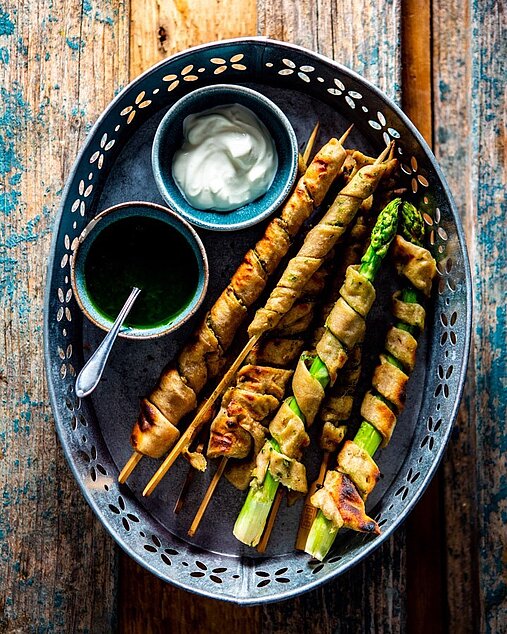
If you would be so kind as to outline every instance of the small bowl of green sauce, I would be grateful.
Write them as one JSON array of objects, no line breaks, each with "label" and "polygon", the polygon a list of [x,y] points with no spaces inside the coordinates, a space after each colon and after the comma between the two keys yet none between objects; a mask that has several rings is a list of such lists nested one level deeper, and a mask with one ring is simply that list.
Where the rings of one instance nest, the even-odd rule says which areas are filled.
[{"label": "small bowl of green sauce", "polygon": [[147,339],[161,336],[173,331],[194,315],[205,297],[209,275],[207,256],[199,236],[189,224],[170,209],[149,202],[129,202],[114,206],[99,213],[82,232],[72,258],[71,281],[74,293],[79,306],[90,321],[103,330],[109,330],[134,286],[141,288],[141,292],[127,318],[119,336],[132,339]]}]

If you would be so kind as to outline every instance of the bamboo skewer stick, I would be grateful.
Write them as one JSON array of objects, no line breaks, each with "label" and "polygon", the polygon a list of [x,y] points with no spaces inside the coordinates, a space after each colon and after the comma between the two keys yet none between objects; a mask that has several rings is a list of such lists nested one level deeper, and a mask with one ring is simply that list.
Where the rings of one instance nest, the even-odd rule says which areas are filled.
[{"label": "bamboo skewer stick", "polygon": [[134,451],[131,456],[123,468],[119,475],[118,480],[121,484],[125,483],[143,456],[144,454]]},{"label": "bamboo skewer stick", "polygon": [[260,337],[256,335],[250,339],[210,396],[205,402],[192,422],[160,466],[143,491],[143,496],[149,496],[153,491],[178,457],[183,449],[190,444],[197,433],[200,429],[210,409],[216,401],[229,385],[240,366],[258,341]]},{"label": "bamboo skewer stick", "polygon": [[304,550],[309,532],[317,513],[317,509],[311,504],[310,499],[317,490],[322,487],[328,467],[331,453],[326,450],[323,455],[318,476],[316,480],[310,486],[305,499],[295,544],[295,548],[298,550]]},{"label": "bamboo skewer stick", "polygon": [[189,537],[193,537],[198,528],[214,492],[221,478],[227,464],[228,458],[224,456],[219,465],[202,500],[198,510],[190,527],[187,533]]},{"label": "bamboo skewer stick", "polygon": [[[306,165],[309,160],[320,126],[320,122],[317,121],[308,139],[305,149],[303,153],[303,160]],[[350,127],[349,130],[345,133],[347,136],[351,129]],[[340,139],[340,144],[342,144],[343,143]]]},{"label": "bamboo skewer stick", "polygon": [[[183,506],[186,496],[195,476],[196,470],[189,464],[186,478],[179,495],[174,508],[174,513],[178,515]],[[195,453],[202,453],[204,449],[204,443],[205,442],[201,441],[196,448]]]},{"label": "bamboo skewer stick", "polygon": [[279,487],[277,491],[276,495],[266,526],[265,530],[261,539],[256,549],[260,553],[264,553],[267,547],[271,534],[272,530],[274,526],[278,511],[282,502],[284,494],[284,488]]},{"label": "bamboo skewer stick", "polygon": [[[120,474],[118,480],[121,484],[126,481],[141,459],[143,455],[135,450]],[[310,136],[303,155],[303,161],[306,165],[308,161],[311,153],[321,124],[317,121]],[[351,125],[347,131],[342,136],[339,141],[342,146],[354,125]],[[251,339],[249,343],[253,348],[254,344]]]}]

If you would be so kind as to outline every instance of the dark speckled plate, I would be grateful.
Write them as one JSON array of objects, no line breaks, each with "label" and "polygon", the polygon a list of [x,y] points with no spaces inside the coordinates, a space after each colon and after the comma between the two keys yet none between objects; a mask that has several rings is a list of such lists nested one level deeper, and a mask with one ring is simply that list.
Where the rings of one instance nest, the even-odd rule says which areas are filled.
[{"label": "dark speckled plate", "polygon": [[[203,595],[246,604],[281,600],[308,590],[351,568],[389,537],[418,500],[433,475],[444,450],[457,410],[465,375],[470,335],[471,303],[470,276],[461,226],[445,180],[430,150],[404,114],[378,90],[356,74],[326,58],[295,46],[260,38],[249,38],[220,42],[185,51],[153,67],[122,91],[97,121],[79,155],[67,183],[55,228],[47,284],[45,311],[45,357],[50,394],[58,432],[69,462],[85,497],[111,535],[129,555],[162,579]],[[266,555],[261,556],[232,538],[232,526],[244,498],[226,482],[222,482],[196,538],[189,541],[185,533],[216,465],[195,479],[190,498],[180,516],[171,512],[187,470],[181,459],[148,500],[139,495],[158,463],[144,458],[125,487],[117,485],[118,472],[130,455],[129,434],[137,413],[139,397],[150,390],[164,364],[172,358],[195,325],[195,319],[168,337],[144,342],[118,341],[100,386],[92,397],[79,402],[74,393],[75,376],[103,335],[82,317],[71,291],[69,261],[76,238],[94,214],[111,205],[132,199],[162,202],[151,173],[150,152],[156,127],[167,109],[182,96],[195,88],[214,83],[245,84],[267,95],[285,111],[302,146],[317,118],[321,123],[320,142],[341,134],[352,121],[356,125],[347,145],[375,154],[391,139],[395,139],[405,181],[415,203],[429,201],[426,217],[433,252],[438,262],[439,279],[429,312],[427,331],[421,342],[416,370],[409,386],[408,403],[390,445],[378,455],[383,478],[368,502],[368,509],[382,527],[382,536],[373,538],[345,531],[338,538],[326,563],[316,563],[292,549],[301,505],[281,509]],[[210,286],[203,310],[210,306],[264,226],[228,234],[199,231],[209,254]],[[367,346],[371,356],[365,362],[370,368],[382,344],[384,319],[390,283],[388,270],[379,280],[379,300],[371,316]],[[310,478],[315,474],[318,456],[310,451],[306,459]]]}]

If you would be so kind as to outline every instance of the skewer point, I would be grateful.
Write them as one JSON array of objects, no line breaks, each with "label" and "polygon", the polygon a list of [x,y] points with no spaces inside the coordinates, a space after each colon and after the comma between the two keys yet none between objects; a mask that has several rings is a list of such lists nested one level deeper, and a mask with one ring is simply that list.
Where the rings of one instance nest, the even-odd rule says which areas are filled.
[{"label": "skewer point", "polygon": [[123,468],[118,477],[118,482],[121,484],[125,483],[143,456],[144,455],[136,451],[134,451],[131,456]]},{"label": "skewer point", "polygon": [[213,494],[222,476],[228,461],[228,458],[224,456],[221,461],[212,479],[191,525],[187,532],[189,537],[193,537],[198,529]]},{"label": "skewer point", "polygon": [[317,121],[311,133],[309,138],[305,149],[303,155],[303,160],[305,164],[307,164],[311,155],[315,141],[317,135],[320,127],[320,123],[321,122]]},{"label": "skewer point", "polygon": [[339,140],[340,145],[343,145],[350,133],[354,126],[354,124],[352,124],[345,132]]},{"label": "skewer point", "polygon": [[387,146],[386,146],[382,152],[377,158],[374,163],[374,165],[378,165],[378,164],[382,163],[389,153],[394,143],[394,141],[390,141],[392,142]]}]

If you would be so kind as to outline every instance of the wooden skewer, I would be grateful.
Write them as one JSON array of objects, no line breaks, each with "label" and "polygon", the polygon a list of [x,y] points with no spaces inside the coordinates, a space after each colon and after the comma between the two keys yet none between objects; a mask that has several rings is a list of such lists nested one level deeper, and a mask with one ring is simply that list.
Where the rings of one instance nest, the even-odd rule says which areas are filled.
[{"label": "wooden skewer", "polygon": [[[196,469],[189,465],[187,475],[177,500],[173,512],[178,515],[183,506],[189,488],[193,480],[195,475]],[[204,442],[200,441],[198,445],[195,450],[196,453],[202,453],[204,449]]]},{"label": "wooden skewer", "polygon": [[[143,495],[149,495],[172,464],[181,451],[175,452],[176,447],[184,444],[193,432],[190,428],[199,416],[199,413],[196,418],[186,432],[180,439],[180,441],[173,449],[150,482],[143,493]],[[120,473],[118,481],[123,484],[129,477],[143,456],[144,455],[134,451],[130,458]],[[308,140],[303,156],[304,163],[307,162],[312,151],[321,124],[317,121]],[[238,359],[233,365],[207,401],[207,411],[220,394],[217,389],[221,387],[227,377],[229,376],[229,383],[231,379],[229,374],[238,361]],[[247,344],[241,355],[248,347],[248,350],[241,359],[241,363],[257,342],[258,338],[252,338]],[[151,490],[147,493],[148,488],[161,469],[163,466],[165,470]],[[347,131],[342,136],[338,142],[343,145],[354,125],[351,125]],[[238,364],[234,371],[240,366]],[[210,402],[211,397],[215,398]]]},{"label": "wooden skewer", "polygon": [[[309,532],[317,513],[317,509],[311,504],[310,499],[313,494],[323,485],[329,462],[330,456],[330,452],[324,452],[317,479],[312,483],[305,499],[304,507],[301,516],[300,523],[296,540],[295,548],[299,550],[304,550]],[[283,494],[283,489],[279,488],[276,496],[261,540],[257,548],[258,552],[265,552],[277,515],[281,502]],[[394,146],[394,141],[392,141],[379,156],[373,164],[380,164],[387,156],[392,154]],[[351,126],[345,134],[348,135],[353,126]]]},{"label": "wooden skewer", "polygon": [[[228,459],[227,457],[223,457],[219,467],[207,490],[190,528],[188,532],[189,536],[193,536],[195,533],[205,512],[218,483],[225,469]],[[307,163],[311,154],[315,140],[319,131],[320,123],[317,121],[308,140],[303,156],[304,163]],[[352,125],[344,136],[344,140],[352,128]]]},{"label": "wooden skewer", "polygon": [[376,159],[373,164],[376,165],[381,164],[391,151],[391,150],[394,146],[395,142],[391,141],[382,152]]},{"label": "wooden skewer", "polygon": [[118,480],[121,483],[125,483],[143,456],[140,452],[134,451],[129,459],[123,468],[119,475]]},{"label": "wooden skewer", "polygon": [[255,334],[248,342],[210,396],[205,402],[192,422],[160,466],[143,491],[143,496],[149,496],[154,490],[180,454],[183,449],[190,444],[205,420],[209,410],[229,385],[244,360],[248,355],[258,341],[260,336]]},{"label": "wooden skewer", "polygon": [[257,547],[257,551],[260,553],[264,553],[267,547],[271,534],[277,515],[279,509],[284,495],[284,488],[279,486],[276,495],[274,502],[267,521],[266,526],[261,539]]},{"label": "wooden skewer", "polygon": [[345,142],[354,126],[354,124],[350,124],[352,125],[347,129],[339,140],[338,139],[339,144],[343,146],[344,142]]},{"label": "wooden skewer", "polygon": [[395,151],[394,153],[395,143],[393,140],[390,144],[391,148],[389,154],[387,158],[388,160],[392,160],[394,157]]},{"label": "wooden skewer", "polygon": [[304,506],[301,515],[295,546],[296,550],[304,550],[310,529],[317,514],[317,509],[311,503],[310,499],[315,492],[323,485],[330,458],[330,452],[326,451],[323,456],[318,476],[316,480],[311,485],[304,502]]},{"label": "wooden skewer", "polygon": [[318,120],[309,137],[307,142],[306,147],[303,153],[303,160],[305,164],[307,164],[311,154],[320,126],[320,122]]},{"label": "wooden skewer", "polygon": [[221,461],[209,485],[205,495],[202,500],[198,510],[190,527],[187,533],[189,537],[193,537],[198,528],[209,503],[218,483],[220,480],[227,464],[229,458],[224,456]]}]

